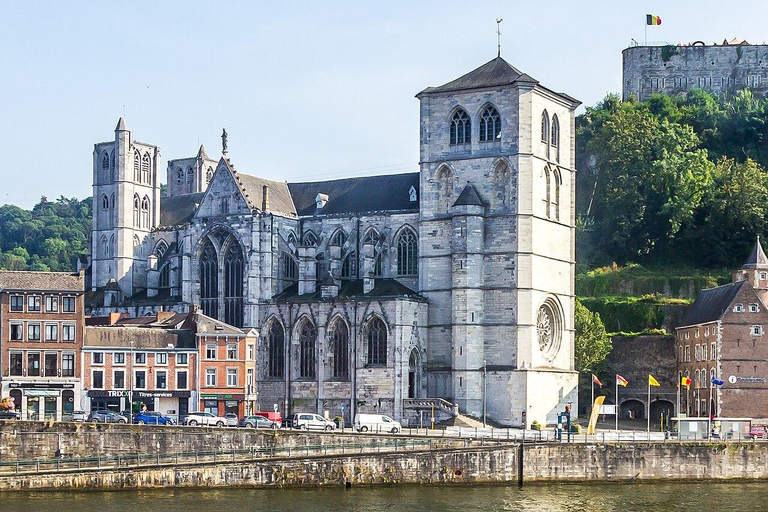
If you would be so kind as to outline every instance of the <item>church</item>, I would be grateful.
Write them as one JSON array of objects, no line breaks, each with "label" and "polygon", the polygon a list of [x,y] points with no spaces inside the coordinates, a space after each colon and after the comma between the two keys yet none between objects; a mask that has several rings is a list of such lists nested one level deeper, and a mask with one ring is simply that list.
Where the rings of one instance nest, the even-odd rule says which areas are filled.
[{"label": "church", "polygon": [[317,411],[352,419],[357,412],[376,412],[414,423],[417,405],[430,398],[447,400],[463,414],[510,426],[530,426],[532,421],[552,424],[569,403],[577,405],[577,374],[574,369],[575,110],[580,103],[569,95],[552,91],[499,57],[452,81],[417,93],[420,104],[420,167],[418,172],[301,183],[277,182],[239,171],[222,134],[222,156],[212,159],[201,145],[196,156],[167,161],[167,190],[161,194],[159,147],[136,140],[121,117],[110,141],[95,144],[93,156],[93,225],[87,304],[91,315],[122,312],[135,316],[197,308],[206,315],[258,333],[256,380],[260,410],[278,404],[283,412]]}]

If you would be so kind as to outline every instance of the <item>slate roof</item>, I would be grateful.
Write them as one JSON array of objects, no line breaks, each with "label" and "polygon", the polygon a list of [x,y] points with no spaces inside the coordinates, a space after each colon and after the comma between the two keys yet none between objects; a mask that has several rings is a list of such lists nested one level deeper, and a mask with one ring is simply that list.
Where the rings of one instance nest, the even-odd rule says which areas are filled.
[{"label": "slate roof", "polygon": [[[366,294],[363,293],[363,280],[342,280],[337,299],[354,298],[362,299],[373,298],[389,298],[408,297],[426,301],[426,299],[413,290],[401,283],[395,279],[387,278],[378,278],[374,280],[374,287],[372,291]],[[316,292],[311,294],[298,295],[298,284],[293,284],[272,299],[277,302],[315,302],[323,300],[319,285]]]},{"label": "slate roof", "polygon": [[435,87],[429,87],[423,90],[417,97],[422,94],[449,92],[490,87],[495,87],[509,85],[515,82],[520,82],[538,84],[537,80],[515,68],[502,58],[498,57],[485,64],[456,79],[441,86]]},{"label": "slate roof", "polygon": [[484,206],[484,204],[480,197],[475,188],[472,184],[468,183],[464,188],[459,196],[453,205],[454,206]]},{"label": "slate roof", "polygon": [[742,288],[749,285],[746,281],[741,281],[705,290],[700,292],[691,308],[683,320],[680,327],[705,323],[715,321],[721,318]]},{"label": "slate roof", "polygon": [[23,290],[46,291],[77,292],[84,293],[84,277],[78,274],[58,272],[18,271],[0,271],[0,291],[19,291]]},{"label": "slate roof", "polygon": [[167,197],[161,197],[160,210],[160,227],[170,227],[184,224],[188,222],[193,216],[205,193],[193,193]]},{"label": "slate roof", "polygon": [[196,349],[195,333],[189,329],[153,329],[131,326],[86,326],[84,333],[84,347],[114,347],[129,348],[133,346],[133,350],[155,348],[168,348],[169,343],[175,348]]},{"label": "slate roof", "polygon": [[223,322],[212,318],[198,312],[195,316],[195,321],[197,328],[197,333],[200,334],[223,335],[230,335],[243,336],[245,331]]},{"label": "slate roof", "polygon": [[267,185],[269,189],[269,203],[266,211],[296,216],[296,209],[287,183],[268,180],[254,176],[239,173],[233,170],[232,174],[251,210],[257,209],[261,211],[263,204],[263,186]]},{"label": "slate roof", "polygon": [[299,216],[311,216],[317,212],[315,198],[321,193],[328,195],[328,201],[320,212],[324,215],[333,214],[346,214],[360,212],[387,211],[419,210],[419,194],[415,202],[411,202],[409,192],[412,186],[419,192],[419,173],[399,174],[351,178],[320,182],[293,183],[287,184]]},{"label": "slate roof", "polygon": [[766,257],[761,245],[759,236],[758,236],[754,247],[750,255],[741,269],[768,269],[768,257]]}]

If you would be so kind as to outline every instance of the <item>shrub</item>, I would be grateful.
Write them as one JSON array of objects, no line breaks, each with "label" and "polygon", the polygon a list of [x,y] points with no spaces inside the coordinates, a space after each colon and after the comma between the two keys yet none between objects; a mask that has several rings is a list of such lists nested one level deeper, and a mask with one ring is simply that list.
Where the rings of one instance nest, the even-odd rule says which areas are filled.
[{"label": "shrub", "polygon": [[542,425],[536,420],[534,420],[531,424],[531,428],[532,430],[541,431],[542,429]]}]

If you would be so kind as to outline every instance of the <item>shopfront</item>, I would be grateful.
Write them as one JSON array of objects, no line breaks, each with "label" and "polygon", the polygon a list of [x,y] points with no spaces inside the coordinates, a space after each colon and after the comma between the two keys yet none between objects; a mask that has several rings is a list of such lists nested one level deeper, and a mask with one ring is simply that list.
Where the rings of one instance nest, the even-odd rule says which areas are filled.
[{"label": "shopfront", "polygon": [[17,410],[20,414],[22,420],[37,421],[51,420],[60,421],[66,421],[70,420],[74,409],[75,383],[39,382],[10,382],[8,393],[13,398]]},{"label": "shopfront", "polygon": [[130,401],[130,391],[92,390],[88,394],[91,406],[90,410],[105,409],[112,410],[119,413],[128,412],[133,405],[134,414],[143,411],[156,411],[174,418],[185,415],[190,411],[188,406],[191,395],[191,391],[134,391]]},{"label": "shopfront", "polygon": [[235,413],[241,419],[245,414],[245,410],[244,406],[245,398],[245,394],[207,394],[201,393],[200,397],[201,403],[201,410],[207,412],[223,417],[227,413]]}]

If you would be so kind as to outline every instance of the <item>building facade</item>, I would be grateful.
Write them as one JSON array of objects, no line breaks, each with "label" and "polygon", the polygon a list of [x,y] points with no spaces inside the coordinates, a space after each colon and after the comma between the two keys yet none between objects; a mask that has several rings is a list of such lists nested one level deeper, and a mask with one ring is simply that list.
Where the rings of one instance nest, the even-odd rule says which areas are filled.
[{"label": "building facade", "polygon": [[84,327],[84,275],[53,272],[0,271],[0,365],[2,372],[0,379],[0,396],[14,398],[15,406],[22,420],[69,420],[81,393],[81,355]]},{"label": "building facade", "polygon": [[[742,268],[733,272],[733,283],[701,291],[680,327],[676,328],[678,371],[678,378],[687,377],[691,379],[690,388],[681,387],[681,410],[692,416],[702,416],[768,418],[764,405],[768,399],[768,346],[765,341],[768,313],[766,306],[768,295],[768,261],[758,239],[754,249]],[[722,386],[713,384],[713,379],[725,382]]]},{"label": "building facade", "polygon": [[576,402],[576,374],[573,370],[574,239],[574,112],[579,103],[569,96],[552,91],[498,57],[446,85],[428,88],[417,95],[421,105],[419,173],[302,183],[275,182],[238,172],[230,158],[224,132],[222,157],[214,164],[201,146],[196,157],[168,162],[168,197],[159,198],[157,146],[137,143],[121,118],[112,141],[96,144],[94,151],[94,228],[88,305],[92,312],[122,311],[137,316],[161,309],[187,310],[196,304],[206,316],[258,333],[256,376],[259,409],[279,405],[284,412],[312,410],[351,420],[355,412],[379,412],[407,420],[409,399],[439,397],[457,403],[461,411],[480,418],[483,413],[505,425],[529,425],[532,420],[551,423],[568,402]]},{"label": "building facade", "polygon": [[672,96],[696,89],[706,90],[716,94],[731,95],[740,90],[745,88],[762,97],[768,93],[768,45],[751,45],[744,41],[723,41],[723,45],[705,45],[701,40],[690,45],[642,46],[634,46],[623,50],[623,100],[634,97],[640,101],[646,101],[653,93],[660,93]]}]

